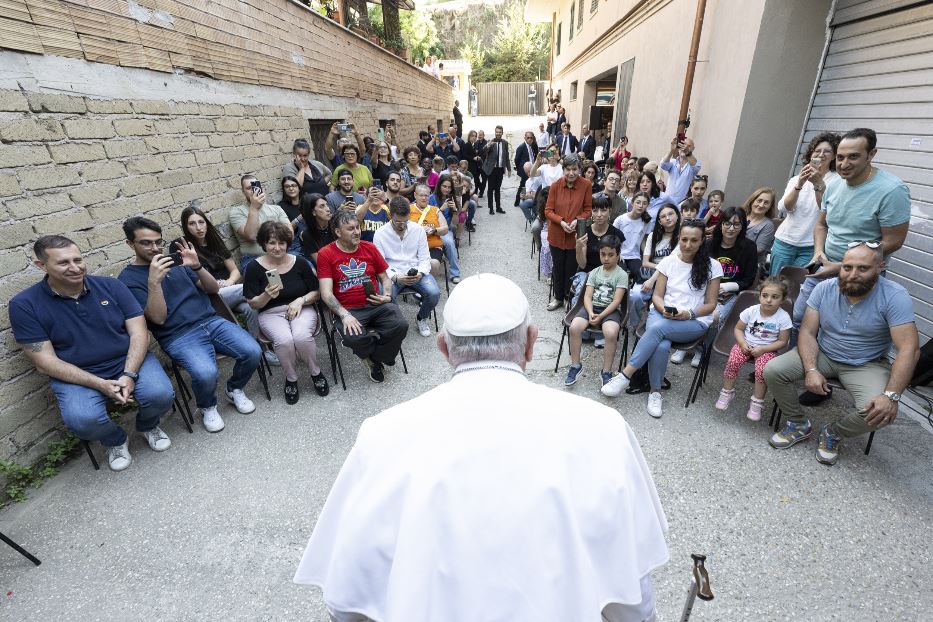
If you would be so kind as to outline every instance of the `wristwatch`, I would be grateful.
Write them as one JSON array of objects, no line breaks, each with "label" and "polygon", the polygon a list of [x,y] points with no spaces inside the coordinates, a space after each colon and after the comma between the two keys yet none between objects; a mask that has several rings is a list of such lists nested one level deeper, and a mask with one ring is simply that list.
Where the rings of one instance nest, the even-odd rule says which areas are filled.
[{"label": "wristwatch", "polygon": [[886,390],[882,393],[894,403],[899,403],[901,398],[901,394],[896,392]]},{"label": "wristwatch", "polygon": [[821,192],[825,191],[826,187],[825,185],[819,185],[813,184],[814,191],[817,192]]},{"label": "wristwatch", "polygon": [[122,376],[126,376],[135,381],[133,382],[138,381],[139,377],[138,373],[127,370],[125,370],[119,375]]}]

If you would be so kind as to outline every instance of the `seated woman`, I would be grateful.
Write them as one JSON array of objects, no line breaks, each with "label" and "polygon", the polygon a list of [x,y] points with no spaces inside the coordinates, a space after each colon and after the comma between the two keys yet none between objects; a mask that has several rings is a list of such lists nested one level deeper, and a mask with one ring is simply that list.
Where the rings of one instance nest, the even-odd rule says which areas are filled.
[{"label": "seated woman", "polygon": [[328,383],[319,366],[314,338],[318,318],[313,306],[320,298],[317,279],[307,262],[287,253],[293,235],[289,226],[268,220],[259,227],[256,240],[265,253],[247,266],[243,288],[243,293],[250,305],[259,312],[259,323],[262,331],[273,343],[273,348],[280,360],[285,377],[284,393],[287,404],[295,404],[299,400],[298,377],[296,366],[297,358],[301,358],[310,368],[314,388],[321,397],[329,393]]},{"label": "seated woman", "polygon": [[776,228],[771,218],[776,218],[775,192],[772,188],[762,187],[753,191],[746,200],[742,207],[748,218],[748,223],[745,234],[756,246],[759,265],[764,266],[768,254],[771,250],[774,240]]},{"label": "seated woman", "polygon": [[647,211],[650,201],[648,193],[639,191],[634,197],[629,211],[618,216],[613,223],[614,227],[620,231],[624,236],[621,252],[621,260],[624,264],[625,269],[629,272],[631,282],[637,282],[641,281],[641,247],[643,241],[651,229],[650,218]]},{"label": "seated woman", "polygon": [[448,174],[440,177],[436,185],[435,192],[430,196],[428,204],[437,207],[442,217],[448,225],[448,231],[440,234],[443,244],[443,249],[449,265],[451,282],[455,284],[460,282],[460,270],[458,260],[457,246],[453,231],[459,211],[457,194],[454,190],[453,180]]},{"label": "seated woman", "polygon": [[583,166],[582,173],[583,177],[590,181],[592,185],[592,192],[595,194],[603,191],[604,189],[599,169],[593,161],[586,161]]},{"label": "seated woman", "polygon": [[633,331],[640,323],[644,310],[651,299],[657,278],[656,268],[661,261],[676,249],[681,220],[679,213],[675,206],[671,204],[665,204],[660,210],[653,230],[644,241],[642,251],[641,278],[643,282],[640,287],[633,288],[629,303],[629,326]]},{"label": "seated woman", "polygon": [[331,212],[325,197],[319,194],[314,193],[302,196],[301,207],[302,217],[306,225],[300,240],[301,255],[316,265],[319,250],[334,241],[335,237],[330,226]]},{"label": "seated woman", "polygon": [[301,217],[300,202],[301,198],[301,187],[297,179],[293,176],[283,176],[281,183],[282,187],[282,199],[278,204],[288,216],[295,234],[295,238],[289,250],[290,254],[298,254],[300,251],[299,242],[301,233],[305,227],[305,223]]},{"label": "seated woman", "polygon": [[653,418],[661,417],[663,402],[660,392],[668,362],[672,343],[690,342],[703,337],[712,323],[722,272],[721,264],[708,256],[708,248],[704,243],[704,222],[699,220],[689,220],[681,224],[678,244],[679,252],[663,259],[657,269],[658,275],[644,336],[640,339],[623,371],[600,389],[605,396],[616,397],[628,387],[631,377],[638,369],[647,364],[650,388],[647,411]]},{"label": "seated woman", "polygon": [[403,154],[404,165],[399,167],[399,172],[402,179],[402,186],[399,193],[412,200],[415,188],[419,183],[424,183],[427,179],[425,171],[420,164],[420,151],[417,146],[412,145],[407,147],[403,150]]}]

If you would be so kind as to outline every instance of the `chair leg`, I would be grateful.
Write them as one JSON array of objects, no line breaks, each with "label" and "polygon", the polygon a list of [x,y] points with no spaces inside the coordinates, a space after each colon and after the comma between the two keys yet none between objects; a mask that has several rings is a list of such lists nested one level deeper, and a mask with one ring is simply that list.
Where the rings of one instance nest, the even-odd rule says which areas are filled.
[{"label": "chair leg", "polygon": [[693,397],[695,388],[698,390],[699,382],[699,378],[701,370],[699,366],[695,371],[691,384],[689,388],[687,397],[684,404],[684,408],[687,408],[691,402],[691,398]]},{"label": "chair leg", "polygon": [[449,287],[449,282],[448,269],[446,260],[442,262],[442,263],[444,267],[445,281],[445,286],[447,295],[449,296],[450,292]]},{"label": "chair leg", "polygon": [[15,542],[0,532],[0,539],[16,551],[33,563],[34,565],[39,566],[42,562],[37,558],[35,557]]},{"label": "chair leg", "polygon": [[774,425],[774,421],[777,414],[778,408],[778,406],[776,400],[773,400],[773,406],[771,414],[768,425],[770,426]]},{"label": "chair leg", "polygon": [[439,332],[439,328],[437,315],[436,308],[432,310],[435,324],[435,328],[436,332]]},{"label": "chair leg", "polygon": [[873,440],[875,433],[873,430],[870,434],[865,447],[864,452],[865,455],[869,455]]},{"label": "chair leg", "polygon": [[558,372],[559,364],[565,338],[568,340],[568,349],[569,347],[569,343],[568,328],[564,325],[562,332],[559,348],[556,359],[554,371],[556,373]]},{"label": "chair leg", "polygon": [[782,416],[782,412],[775,402],[776,411],[776,415],[773,429],[776,433],[779,428]]},{"label": "chair leg", "polygon": [[337,338],[339,334],[335,325],[331,331],[327,340],[333,375],[335,385],[337,382],[338,372],[342,388],[346,391],[346,385],[338,350]]},{"label": "chair leg", "polygon": [[267,379],[265,367],[262,361],[265,357],[261,355],[261,362],[259,368],[259,373],[261,382],[263,386],[264,391],[267,398],[267,401],[271,401],[271,396]]},{"label": "chair leg", "polygon": [[620,357],[620,361],[618,371],[620,374],[627,363],[628,356],[628,352],[629,332],[627,327],[622,329],[623,337],[622,352]]},{"label": "chair leg", "polygon": [[193,419],[190,413],[186,414],[187,408],[187,404],[183,407],[177,395],[175,396],[173,403],[173,411],[177,410],[179,413],[189,433],[193,433],[193,427],[192,429]]},{"label": "chair leg", "polygon": [[181,413],[189,432],[193,433],[191,426],[194,420],[189,403],[191,397],[181,375],[178,365],[172,360],[172,370],[177,389],[176,396],[176,401],[179,405],[179,409]]},{"label": "chair leg", "polygon": [[94,455],[91,449],[89,442],[85,440],[81,440],[81,443],[91,461],[92,464],[95,470],[100,470],[99,464]]},{"label": "chair leg", "polygon": [[399,352],[401,359],[403,367],[404,374],[408,374],[407,364],[405,358],[403,350],[400,348]]}]

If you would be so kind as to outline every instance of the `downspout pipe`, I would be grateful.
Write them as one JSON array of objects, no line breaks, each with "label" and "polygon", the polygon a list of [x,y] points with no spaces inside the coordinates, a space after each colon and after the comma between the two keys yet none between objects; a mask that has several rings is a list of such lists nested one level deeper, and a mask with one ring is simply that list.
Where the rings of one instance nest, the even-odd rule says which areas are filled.
[{"label": "downspout pipe", "polygon": [[679,135],[685,132],[689,123],[688,119],[689,105],[691,96],[694,77],[706,6],[706,0],[698,0],[697,4],[697,8],[693,30],[681,104],[678,118],[677,133]]}]

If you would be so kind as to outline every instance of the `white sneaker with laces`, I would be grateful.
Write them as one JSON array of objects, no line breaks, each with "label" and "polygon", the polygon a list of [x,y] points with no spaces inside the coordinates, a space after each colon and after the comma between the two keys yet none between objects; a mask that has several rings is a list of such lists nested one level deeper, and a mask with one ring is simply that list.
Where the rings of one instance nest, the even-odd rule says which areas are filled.
[{"label": "white sneaker with laces", "polygon": [[264,350],[264,357],[268,365],[273,366],[281,366],[281,362],[273,350]]},{"label": "white sneaker with laces", "polygon": [[254,403],[249,399],[241,389],[225,390],[225,392],[227,397],[235,406],[238,411],[243,414],[249,414],[255,411],[256,408]]},{"label": "white sneaker with laces", "polygon": [[663,398],[659,392],[651,392],[648,397],[647,410],[649,415],[655,418],[660,418],[662,415]]},{"label": "white sneaker with laces", "polygon": [[121,471],[129,467],[133,459],[128,450],[128,438],[120,445],[111,447],[107,447],[107,452],[109,467],[114,471]]},{"label": "white sneaker with laces", "polygon": [[696,350],[693,355],[690,365],[694,368],[698,368],[702,362],[702,358],[703,354],[702,350]]},{"label": "white sneaker with laces", "polygon": [[426,337],[430,337],[431,333],[429,326],[428,319],[420,319],[422,320],[417,320],[417,324],[418,330],[421,336]]},{"label": "white sneaker with laces", "polygon": [[171,442],[169,438],[159,426],[154,427],[151,431],[141,432],[146,439],[151,449],[159,452],[167,450],[171,446]]},{"label": "white sneaker with laces", "polygon": [[630,385],[630,379],[625,376],[624,373],[619,373],[600,388],[600,392],[604,395],[610,397],[617,397]]},{"label": "white sneaker with laces", "polygon": [[225,425],[215,406],[200,410],[202,417],[202,423],[207,431],[212,433],[217,432],[223,429]]},{"label": "white sneaker with laces", "polygon": [[675,350],[671,355],[670,362],[674,364],[681,364],[685,358],[686,352],[682,350]]}]

